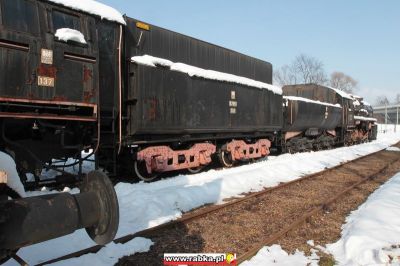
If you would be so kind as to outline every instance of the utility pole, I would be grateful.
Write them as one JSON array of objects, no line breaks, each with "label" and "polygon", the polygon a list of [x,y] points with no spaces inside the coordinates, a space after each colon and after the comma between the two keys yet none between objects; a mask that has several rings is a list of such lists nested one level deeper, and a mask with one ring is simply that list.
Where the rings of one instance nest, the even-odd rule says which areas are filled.
[{"label": "utility pole", "polygon": [[385,102],[385,134],[387,131],[387,105]]},{"label": "utility pole", "polygon": [[397,126],[399,123],[399,106],[397,106],[396,109],[397,113],[396,111],[396,119],[395,132],[397,131]]}]

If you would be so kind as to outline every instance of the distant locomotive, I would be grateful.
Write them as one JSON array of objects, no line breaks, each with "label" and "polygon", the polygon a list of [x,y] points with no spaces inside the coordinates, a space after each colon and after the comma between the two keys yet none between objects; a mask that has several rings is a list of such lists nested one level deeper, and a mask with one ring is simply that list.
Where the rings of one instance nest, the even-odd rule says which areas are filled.
[{"label": "distant locomotive", "polygon": [[371,107],[363,101],[361,97],[351,95],[331,87],[312,84],[285,85],[283,88],[285,107],[284,113],[285,121],[283,128],[283,137],[281,143],[282,149],[290,152],[294,152],[312,150],[318,150],[322,148],[330,148],[340,144],[345,145],[350,145],[376,139],[377,130],[376,119],[372,117],[373,112]]},{"label": "distant locomotive", "polygon": [[[82,162],[95,154],[96,167],[107,171],[109,176],[118,177],[123,171],[149,182],[162,172],[186,169],[194,174],[216,159],[227,168],[238,162],[266,157],[272,148],[285,152],[294,152],[325,149],[341,144],[348,145],[376,138],[376,127],[371,108],[361,99],[328,87],[311,84],[286,86],[282,89],[272,85],[272,64],[190,37],[122,16],[113,9],[100,4],[86,5],[83,0],[75,2],[58,0],[0,0],[0,104],[1,150],[14,158],[24,185],[29,184],[25,173],[33,173],[36,185],[41,183],[40,174],[43,168],[57,170],[60,174],[55,181],[76,180],[82,183],[80,195],[65,194],[8,200],[9,196],[18,198],[8,185],[6,178],[0,178],[0,229],[3,237],[0,243],[0,259],[12,256],[16,248],[66,234],[84,226],[92,238],[102,245],[113,239],[118,226],[118,206],[116,196],[111,184],[103,172],[94,171],[86,175],[82,173]],[[78,176],[63,170],[66,166],[79,165]],[[60,230],[58,223],[69,219],[69,227]],[[94,151],[82,159],[81,150]],[[65,163],[69,156],[77,160],[72,164]],[[24,223],[32,224],[29,231],[22,228]],[[21,212],[17,211],[20,206],[28,206]],[[49,200],[55,204],[46,205]]]}]

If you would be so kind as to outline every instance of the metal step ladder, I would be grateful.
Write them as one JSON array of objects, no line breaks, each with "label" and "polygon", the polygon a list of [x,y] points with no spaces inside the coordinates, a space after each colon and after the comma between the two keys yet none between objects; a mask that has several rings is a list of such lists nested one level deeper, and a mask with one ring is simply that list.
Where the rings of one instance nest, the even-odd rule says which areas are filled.
[{"label": "metal step ladder", "polygon": [[115,176],[117,173],[117,168],[116,164],[118,152],[117,133],[116,127],[117,125],[117,111],[115,109],[108,111],[102,111],[100,118],[101,119],[100,134],[100,144],[98,153],[99,157],[98,162],[99,166],[104,168],[108,171],[110,176]]}]

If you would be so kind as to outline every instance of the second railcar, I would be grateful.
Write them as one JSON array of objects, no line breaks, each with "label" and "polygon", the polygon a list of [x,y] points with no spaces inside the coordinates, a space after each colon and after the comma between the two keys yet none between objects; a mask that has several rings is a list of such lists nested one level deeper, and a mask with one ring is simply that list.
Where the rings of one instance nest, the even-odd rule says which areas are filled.
[{"label": "second railcar", "polygon": [[116,158],[118,165],[123,160],[130,160],[125,165],[135,164],[136,175],[143,178],[154,173],[182,169],[194,171],[211,162],[213,156],[217,155],[226,166],[232,165],[234,160],[243,160],[265,156],[269,153],[269,147],[276,134],[282,127],[282,97],[280,88],[272,86],[272,68],[271,64],[221,47],[152,25],[146,24],[128,17],[124,36],[125,72],[126,79],[120,97],[121,104],[120,137],[121,148]]},{"label": "second railcar", "polygon": [[294,152],[312,150],[317,150],[331,147],[335,144],[336,136],[336,128],[340,126],[342,115],[342,107],[338,104],[333,104],[317,101],[295,96],[284,96],[284,122],[282,132],[282,144],[283,151]]},{"label": "second railcar", "polygon": [[353,103],[354,99],[347,93],[337,89],[328,86],[324,86],[316,84],[297,84],[295,85],[289,85],[283,87],[284,95],[291,96],[296,96],[303,97],[309,99],[323,102],[331,104],[339,104],[342,108],[340,125],[336,129],[336,144],[341,144],[346,143],[349,133],[352,129],[352,125],[354,124],[354,107]]}]

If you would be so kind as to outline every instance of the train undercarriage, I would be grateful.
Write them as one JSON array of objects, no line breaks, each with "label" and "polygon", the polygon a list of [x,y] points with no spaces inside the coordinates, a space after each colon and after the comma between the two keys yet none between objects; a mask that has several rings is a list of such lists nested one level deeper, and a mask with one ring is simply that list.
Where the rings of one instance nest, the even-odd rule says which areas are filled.
[{"label": "train undercarriage", "polygon": [[[245,162],[266,157],[270,152],[270,148],[272,143],[270,139],[266,138],[258,139],[234,139],[222,141],[212,141],[187,144],[173,145],[169,144],[144,147],[132,151],[127,155],[131,157],[131,164],[134,165],[133,170],[136,176],[145,181],[150,181],[154,179],[162,173],[180,170],[186,170],[190,173],[198,173],[213,162],[218,162],[224,167],[229,168],[241,162]],[[134,156],[128,155],[133,154]]]},{"label": "train undercarriage", "polygon": [[[4,169],[0,169],[0,262],[5,261],[12,257],[21,262],[15,252],[20,248],[69,234],[81,228],[85,228],[90,237],[98,244],[106,244],[114,238],[118,227],[119,219],[119,213],[117,197],[112,184],[107,175],[100,171],[93,170],[85,174],[82,170],[82,162],[93,154],[89,154],[82,159],[82,150],[89,149],[96,149],[93,136],[96,132],[96,123],[84,121],[56,120],[47,120],[31,118],[24,119],[2,118],[0,122],[1,135],[0,139],[1,153],[1,164]],[[49,184],[75,185],[81,190],[79,194],[59,193],[29,197],[29,193],[25,194],[25,190]],[[52,170],[57,173],[54,178],[44,180],[40,178],[43,170]],[[77,172],[65,171],[68,166],[77,166]],[[74,163],[68,163],[67,158],[74,158]],[[29,179],[29,175],[35,178]]]}]

